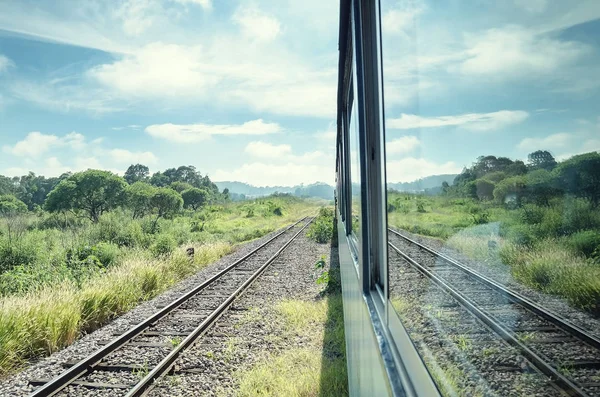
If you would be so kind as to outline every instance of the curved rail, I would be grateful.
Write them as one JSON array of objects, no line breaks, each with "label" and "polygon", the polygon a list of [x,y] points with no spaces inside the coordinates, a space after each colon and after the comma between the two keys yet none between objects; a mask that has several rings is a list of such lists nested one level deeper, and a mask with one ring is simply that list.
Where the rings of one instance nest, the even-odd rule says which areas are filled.
[{"label": "curved rail", "polygon": [[[305,217],[276,234],[268,240],[230,265],[180,297],[133,327],[103,347],[77,363],[65,371],[31,393],[29,397],[40,397],[53,396],[71,384],[73,381],[94,371],[94,367],[110,354],[122,347],[134,338],[141,334],[157,322],[199,293],[211,285],[216,281],[277,238],[308,218],[309,217]],[[284,246],[286,246],[299,234],[297,234]],[[311,223],[309,222],[300,230],[303,230]],[[218,316],[213,320],[217,320]],[[184,342],[188,340],[188,336]]]},{"label": "curved rail", "polygon": [[388,227],[389,231],[424,250],[438,257],[457,268],[466,273],[473,278],[483,283],[506,296],[513,302],[518,304],[548,321],[565,331],[592,346],[600,351],[600,339],[558,315],[549,311],[545,308],[522,295],[505,287],[491,279],[473,270],[440,252],[433,249]]}]

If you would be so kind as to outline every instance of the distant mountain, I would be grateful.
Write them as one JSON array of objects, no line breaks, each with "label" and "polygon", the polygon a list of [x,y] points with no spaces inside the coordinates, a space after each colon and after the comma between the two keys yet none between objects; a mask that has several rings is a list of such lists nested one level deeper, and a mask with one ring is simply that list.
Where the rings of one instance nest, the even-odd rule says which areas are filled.
[{"label": "distant mountain", "polygon": [[[314,197],[332,200],[333,196],[334,187],[325,183],[318,182],[313,184],[306,185],[286,186],[274,186],[258,187],[243,182],[231,181],[224,181],[220,182],[214,182],[221,191],[227,187],[233,200],[242,200],[248,198],[253,198],[267,196],[276,193],[286,193],[301,197]],[[405,192],[424,192],[428,194],[437,194],[441,189],[441,185],[445,181],[452,185],[453,181],[457,174],[447,174],[443,175],[435,175],[422,178],[412,182],[400,183],[387,183],[388,189],[392,189]]]},{"label": "distant mountain", "polygon": [[258,187],[246,183],[234,181],[215,182],[221,192],[225,188],[229,189],[232,199],[240,199],[260,197],[270,195],[274,193],[286,193],[302,197],[314,197],[332,200],[334,187],[327,184],[318,182],[310,185],[282,186],[274,186]]},{"label": "distant mountain", "polygon": [[453,181],[457,174],[445,174],[441,175],[434,175],[423,178],[417,180],[412,182],[398,183],[387,183],[388,189],[392,189],[400,191],[409,192],[419,192],[432,189],[440,188],[443,182],[446,181],[450,185],[452,185]]}]

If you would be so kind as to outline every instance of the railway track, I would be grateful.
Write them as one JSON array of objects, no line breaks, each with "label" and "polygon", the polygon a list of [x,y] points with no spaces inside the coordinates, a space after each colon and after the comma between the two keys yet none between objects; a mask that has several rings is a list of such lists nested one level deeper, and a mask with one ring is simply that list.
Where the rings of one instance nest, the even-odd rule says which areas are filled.
[{"label": "railway track", "polygon": [[124,395],[129,397],[145,395],[157,379],[168,373],[173,372],[175,364],[180,354],[194,344],[221,316],[231,305],[302,232],[313,220],[305,217],[277,234],[258,247],[133,327],[107,343],[100,349],[80,361],[63,363],[67,370],[52,379],[31,379],[30,384],[40,386],[29,395],[33,397],[50,396],[61,394],[70,395],[69,388],[101,389],[110,395]]},{"label": "railway track", "polygon": [[[577,374],[596,370],[600,371],[600,339],[540,305],[484,276],[442,253],[424,245],[396,230],[389,229],[388,243],[392,250],[417,271],[436,285],[482,323],[523,355],[535,370],[547,376],[558,390],[572,396],[587,396],[600,395],[600,382],[582,382]],[[420,255],[429,255],[432,260],[426,260],[430,265],[420,263],[407,252],[415,249],[419,249]]]}]

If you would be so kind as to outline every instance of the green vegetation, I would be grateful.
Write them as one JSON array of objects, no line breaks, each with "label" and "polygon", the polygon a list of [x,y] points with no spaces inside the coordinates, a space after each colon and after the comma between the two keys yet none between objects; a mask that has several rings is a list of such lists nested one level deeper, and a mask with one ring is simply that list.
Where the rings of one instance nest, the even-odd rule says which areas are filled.
[{"label": "green vegetation", "polygon": [[308,231],[307,236],[317,242],[323,244],[332,242],[333,232],[333,224],[334,214],[333,209],[324,207],[322,207],[319,211],[318,215],[310,226]]},{"label": "green vegetation", "polygon": [[308,341],[303,347],[291,348],[278,355],[269,355],[260,361],[252,368],[240,373],[240,396],[341,396],[348,395],[342,301],[339,292],[316,302],[291,300],[280,302],[275,309],[283,321],[283,325],[290,338],[301,338]]},{"label": "green vegetation", "polygon": [[[131,166],[126,175],[133,184],[129,185],[124,179],[110,172],[93,170],[62,177],[42,202],[37,194],[21,193],[32,186],[47,186],[48,179],[31,175],[12,180],[10,185],[1,183],[9,178],[0,177],[0,189],[13,189],[0,197],[0,374],[5,374],[17,368],[29,359],[54,352],[73,342],[81,333],[93,330],[142,301],[151,298],[211,262],[232,251],[236,244],[260,237],[314,212],[317,207],[311,202],[285,195],[273,196],[251,201],[232,203],[206,177],[202,177],[190,166],[158,173],[157,181],[168,186],[151,185],[144,166]],[[182,188],[183,193],[190,191],[194,193],[188,204],[177,190]],[[184,251],[189,247],[194,247],[194,258],[188,257]],[[18,197],[30,197],[33,203],[30,207]],[[21,180],[29,184],[21,188]]]},{"label": "green vegetation", "polygon": [[[348,396],[348,387],[343,310],[339,269],[330,269],[328,273],[329,282],[323,294],[315,301],[285,300],[276,304],[275,309],[280,324],[279,329],[283,330],[283,339],[291,342],[295,347],[286,346],[284,352],[277,354],[268,353],[251,368],[241,371],[238,375],[240,387],[238,394],[242,396]],[[315,267],[322,269],[325,265],[325,258],[321,258]]]},{"label": "green vegetation", "polygon": [[600,154],[594,152],[575,156],[559,163],[547,151],[537,151],[530,154],[528,164],[501,157],[483,156],[457,176],[452,185],[444,184],[439,196],[428,196],[390,191],[388,195],[388,218],[390,226],[441,239],[449,246],[470,257],[497,267],[507,266],[515,279],[539,290],[565,298],[574,306],[598,315],[600,311],[600,167]]}]

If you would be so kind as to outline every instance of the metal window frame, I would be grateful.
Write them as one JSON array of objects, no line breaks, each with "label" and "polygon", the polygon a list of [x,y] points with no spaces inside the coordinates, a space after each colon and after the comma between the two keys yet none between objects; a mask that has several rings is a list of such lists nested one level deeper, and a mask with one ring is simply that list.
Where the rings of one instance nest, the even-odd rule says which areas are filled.
[{"label": "metal window frame", "polygon": [[351,0],[351,13],[350,28],[353,33],[352,42],[352,65],[355,69],[357,90],[354,94],[354,99],[357,103],[358,119],[360,135],[359,149],[361,180],[361,236],[359,251],[358,273],[362,285],[364,298],[370,313],[375,333],[380,341],[380,351],[387,370],[391,388],[394,395],[422,396],[437,396],[439,392],[415,347],[392,306],[389,297],[389,274],[387,252],[387,199],[386,174],[383,79],[380,0]]}]

